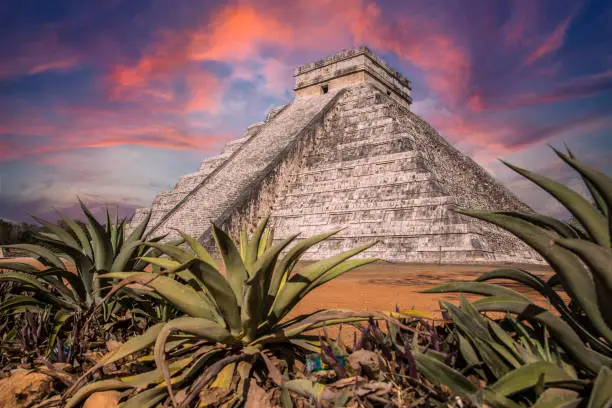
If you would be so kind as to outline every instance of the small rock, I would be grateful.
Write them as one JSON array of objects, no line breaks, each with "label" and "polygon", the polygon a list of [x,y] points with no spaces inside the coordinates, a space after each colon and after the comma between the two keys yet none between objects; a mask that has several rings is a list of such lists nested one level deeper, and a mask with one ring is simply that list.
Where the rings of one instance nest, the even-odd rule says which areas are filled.
[{"label": "small rock", "polygon": [[110,339],[106,341],[106,346],[109,352],[117,348],[123,344],[123,343],[117,341],[112,339]]},{"label": "small rock", "polygon": [[30,406],[36,402],[40,401],[50,393],[52,389],[53,378],[45,374],[23,370],[15,370],[10,377],[0,380],[0,407],[7,408],[18,408]]},{"label": "small rock", "polygon": [[108,391],[96,392],[90,395],[87,399],[83,405],[83,408],[117,408],[119,405],[119,400],[121,395],[119,391],[113,390]]},{"label": "small rock", "polygon": [[266,408],[271,407],[271,399],[269,394],[261,387],[256,383],[255,379],[251,379],[248,392],[247,397],[245,404],[245,408]]},{"label": "small rock", "polygon": [[367,350],[362,349],[354,352],[348,358],[348,362],[350,367],[358,373],[360,372],[371,378],[376,377],[380,371],[380,360],[378,355],[374,352]]}]

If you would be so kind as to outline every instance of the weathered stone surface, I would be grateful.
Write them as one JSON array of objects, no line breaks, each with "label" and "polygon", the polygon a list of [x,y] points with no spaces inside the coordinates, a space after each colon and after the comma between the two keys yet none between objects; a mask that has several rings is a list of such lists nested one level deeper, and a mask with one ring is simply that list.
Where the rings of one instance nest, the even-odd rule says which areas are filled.
[{"label": "weathered stone surface", "polygon": [[[157,235],[168,232],[174,237],[172,228],[178,228],[199,238],[202,243],[210,242],[210,220],[227,228],[236,236],[243,223],[253,226],[263,215],[270,214],[277,241],[297,232],[306,237],[328,230],[345,227],[342,232],[308,252],[304,259],[320,259],[374,240],[380,242],[360,256],[396,261],[436,263],[543,263],[537,254],[511,235],[493,226],[452,212],[453,207],[498,210],[529,210],[515,196],[472,160],[455,149],[428,124],[397,100],[397,89],[390,87],[391,95],[378,84],[365,80],[313,96],[303,95],[287,106],[268,114],[265,122],[250,127],[245,137],[229,145],[219,156],[205,160],[198,173],[183,177],[172,192],[160,194],[153,203],[150,233]],[[296,82],[304,79],[304,86],[318,83],[316,69],[325,70],[327,58],[321,63],[296,71]],[[351,64],[344,53],[335,63]],[[133,227],[146,212],[139,211],[132,222]],[[408,89],[409,84],[397,76],[400,85]],[[356,56],[375,61],[362,52]],[[369,70],[367,75],[378,75],[376,70]],[[297,78],[308,73],[312,78]],[[386,67],[385,75],[393,75]]]},{"label": "weathered stone surface", "polygon": [[113,390],[109,391],[103,391],[94,393],[88,397],[84,404],[83,403],[83,408],[117,408],[119,405],[119,401],[122,394],[118,391]]},{"label": "weathered stone surface", "polygon": [[24,370],[20,370],[13,373],[10,377],[0,380],[0,407],[7,408],[16,408],[27,407],[39,402],[51,392],[53,378],[45,374]]},{"label": "weathered stone surface", "polygon": [[348,362],[351,369],[357,374],[362,374],[362,373],[370,378],[375,378],[380,371],[380,358],[377,353],[367,350],[362,349],[354,352],[348,356]]}]

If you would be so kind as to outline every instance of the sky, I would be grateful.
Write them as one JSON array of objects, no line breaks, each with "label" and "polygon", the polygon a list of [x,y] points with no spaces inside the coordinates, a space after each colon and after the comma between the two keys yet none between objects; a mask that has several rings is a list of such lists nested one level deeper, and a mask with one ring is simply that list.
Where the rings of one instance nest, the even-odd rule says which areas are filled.
[{"label": "sky", "polygon": [[434,126],[454,146],[477,161],[535,210],[561,217],[565,216],[559,204],[497,161],[503,159],[584,190],[574,172],[560,162],[548,145],[563,148],[565,142],[583,161],[611,174],[612,162],[612,2],[603,0],[413,0],[250,0],[246,1],[178,0],[3,0],[0,4],[0,136],[0,217],[29,222],[31,214],[54,220],[54,209],[75,217],[78,213],[77,196],[97,210],[106,205],[129,217],[136,208],[149,206],[156,193],[171,189],[183,174],[195,172],[203,159],[219,152],[228,141],[240,137],[248,125],[263,120],[269,108],[292,101],[293,68],[358,45],[367,45],[412,81],[413,110]]}]

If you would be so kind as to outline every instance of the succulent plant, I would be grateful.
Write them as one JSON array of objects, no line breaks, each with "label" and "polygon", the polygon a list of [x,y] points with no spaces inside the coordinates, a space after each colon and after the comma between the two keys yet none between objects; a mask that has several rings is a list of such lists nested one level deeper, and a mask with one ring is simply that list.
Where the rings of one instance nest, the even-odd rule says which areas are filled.
[{"label": "succulent plant", "polygon": [[[127,307],[134,307],[133,297],[122,302],[110,306],[103,302],[104,294],[100,284],[100,274],[112,271],[135,270],[143,269],[148,265],[137,257],[153,252],[154,248],[144,247],[141,239],[148,222],[148,216],[129,236],[125,235],[125,219],[112,222],[108,210],[106,226],[100,224],[85,205],[79,200],[83,212],[88,221],[85,228],[72,219],[60,215],[68,229],[41,219],[35,218],[48,231],[39,234],[38,239],[42,244],[23,244],[5,245],[4,247],[18,249],[34,255],[43,267],[38,267],[22,262],[1,262],[0,266],[8,271],[0,273],[0,282],[12,282],[13,286],[9,295],[4,298],[0,304],[0,315],[12,315],[35,311],[52,310],[54,317],[53,327],[47,343],[47,355],[54,346],[59,333],[71,330],[70,325],[76,317],[87,320],[98,307],[104,308],[106,316],[116,315]],[[161,237],[152,240],[159,241]]]},{"label": "succulent plant", "polygon": [[[286,350],[304,349],[318,351],[316,337],[304,333],[322,326],[367,319],[370,314],[333,310],[321,310],[287,319],[287,315],[301,299],[314,289],[345,273],[376,259],[351,259],[376,243],[370,243],[294,271],[296,264],[308,249],[338,232],[334,231],[301,240],[288,249],[297,236],[293,235],[272,246],[265,218],[248,239],[244,231],[238,245],[223,231],[213,224],[212,231],[223,265],[221,269],[207,250],[191,236],[180,233],[192,252],[168,244],[152,243],[146,244],[161,251],[169,257],[145,257],[141,259],[163,269],[161,273],[139,272],[113,272],[102,275],[104,279],[124,279],[120,285],[137,284],[146,285],[185,314],[181,317],[152,327],[144,334],[133,338],[104,357],[90,372],[138,352],[143,352],[154,346],[153,353],[138,360],[156,363],[152,371],[129,377],[110,379],[88,384],[77,390],[78,383],[69,392],[74,394],[67,403],[67,407],[74,407],[90,394],[101,389],[126,388],[137,389],[124,406],[151,406],[163,400],[170,400],[176,406],[188,406],[215,380],[214,386],[230,387],[235,375],[239,384],[248,383],[256,371],[279,386],[283,383],[280,370],[274,363],[276,353]],[[238,389],[236,398],[244,398]],[[296,383],[289,383],[288,387],[297,387]],[[323,398],[318,392],[313,398]]]},{"label": "succulent plant", "polygon": [[[486,296],[471,303],[463,301],[460,309],[447,302],[443,305],[451,311],[461,334],[470,338],[469,342],[464,339],[462,353],[467,360],[481,359],[490,370],[497,372],[495,376],[499,382],[510,376],[527,388],[534,389],[540,382],[539,375],[543,375],[542,384],[544,388],[562,389],[561,394],[575,388],[580,389],[580,393],[572,398],[587,403],[589,389],[593,390],[590,401],[601,399],[605,389],[584,384],[582,379],[597,378],[595,384],[610,383],[610,369],[612,365],[612,254],[610,238],[612,231],[612,178],[578,161],[568,148],[568,154],[554,150],[557,155],[579,173],[591,195],[592,202],[564,185],[545,177],[505,163],[511,168],[546,191],[563,204],[573,217],[573,223],[567,223],[542,214],[519,212],[493,212],[457,210],[461,214],[481,219],[511,232],[542,255],[556,273],[546,281],[532,273],[521,269],[503,268],[484,273],[473,282],[457,282],[440,285],[425,292],[432,293],[464,292]],[[515,352],[508,355],[499,345],[506,342],[498,336],[497,341],[490,343],[488,338],[477,340],[474,336],[489,330],[509,339],[491,320],[482,320],[481,312],[505,312],[513,315],[533,328],[545,328],[551,339],[562,349],[565,356],[576,365],[577,375],[563,386],[554,386],[560,379],[560,371],[556,374],[529,371],[536,363],[541,369],[551,361],[530,362],[523,358],[518,368],[513,360],[519,357]],[[556,312],[535,305],[532,300],[514,290],[487,281],[499,279],[513,281],[538,292]],[[557,292],[560,288],[570,298],[568,303]],[[555,370],[568,366],[557,361]],[[554,393],[547,390],[546,399],[553,398]],[[452,383],[454,374],[444,377]],[[548,334],[538,341],[548,341]],[[495,384],[489,387],[495,391]]]}]

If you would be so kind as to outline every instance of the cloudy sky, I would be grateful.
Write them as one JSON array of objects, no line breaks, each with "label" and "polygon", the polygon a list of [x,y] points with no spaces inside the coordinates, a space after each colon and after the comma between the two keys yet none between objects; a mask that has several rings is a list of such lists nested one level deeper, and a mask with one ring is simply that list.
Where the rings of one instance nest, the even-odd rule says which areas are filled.
[{"label": "cloudy sky", "polygon": [[92,205],[118,206],[122,215],[130,215],[134,208],[148,206],[156,193],[172,188],[181,175],[196,171],[202,159],[219,151],[227,141],[241,136],[247,126],[262,119],[269,108],[292,100],[293,67],[360,44],[368,45],[413,82],[413,110],[435,126],[451,143],[483,165],[536,210],[560,215],[559,206],[497,162],[499,157],[579,187],[573,173],[559,162],[546,144],[562,147],[565,142],[585,161],[610,173],[612,164],[612,3],[604,0],[495,0],[314,0],[292,1],[264,0],[235,1],[185,0],[2,0],[0,8],[0,217],[29,221],[29,213],[52,218],[52,208],[74,215],[77,195]]}]

